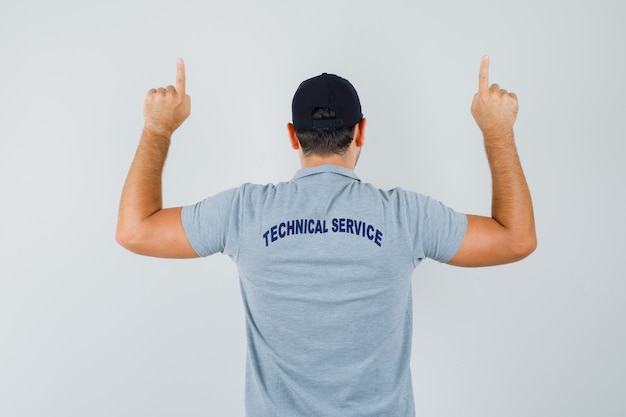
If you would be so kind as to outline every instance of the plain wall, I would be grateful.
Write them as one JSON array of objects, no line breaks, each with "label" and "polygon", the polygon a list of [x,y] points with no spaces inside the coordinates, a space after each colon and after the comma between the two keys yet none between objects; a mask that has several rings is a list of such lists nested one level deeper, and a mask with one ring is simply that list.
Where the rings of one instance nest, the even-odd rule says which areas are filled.
[{"label": "plain wall", "polygon": [[142,129],[142,103],[147,89],[174,83],[176,57],[185,58],[193,114],[174,136],[164,176],[165,205],[184,205],[244,182],[277,182],[290,179],[300,164],[286,137],[292,96],[300,81],[325,71],[349,78],[359,91],[368,124],[366,142],[356,171],[362,180],[386,189],[398,186],[431,195],[462,212],[490,214],[490,177],[481,137],[469,112],[482,53],[491,55],[491,80],[518,94],[521,108],[515,130],[518,148],[534,200],[539,244],[537,251],[523,262],[494,268],[462,269],[427,261],[414,272],[414,342],[412,368],[418,416],[585,416],[626,416],[626,300],[625,233],[626,5],[622,0],[560,1],[293,1],[39,1],[3,2],[0,8],[0,380],[0,417],[148,416],[243,416],[245,346],[244,323],[236,266],[224,255],[186,262],[133,256],[115,243],[114,236],[120,192]]}]

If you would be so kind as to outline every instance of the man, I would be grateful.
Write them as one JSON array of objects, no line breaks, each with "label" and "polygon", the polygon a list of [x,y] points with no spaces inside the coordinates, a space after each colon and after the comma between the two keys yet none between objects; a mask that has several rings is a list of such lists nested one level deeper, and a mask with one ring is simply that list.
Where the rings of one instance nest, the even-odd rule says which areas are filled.
[{"label": "man", "polygon": [[489,58],[483,57],[480,65],[478,90],[470,109],[482,132],[492,176],[493,188],[492,215],[488,217],[460,214],[427,197],[399,189],[383,191],[360,181],[353,171],[363,144],[366,124],[356,90],[346,79],[326,73],[303,82],[295,93],[292,105],[293,121],[287,125],[291,146],[298,151],[302,167],[291,181],[274,185],[243,185],[187,207],[162,208],[161,177],[172,134],[190,114],[190,99],[185,90],[185,70],[183,61],[178,59],[176,86],[150,90],[144,104],[144,131],[122,193],[116,240],[130,251],[149,256],[187,258],[222,252],[230,256],[238,265],[247,326],[246,410],[248,416],[414,416],[414,407],[409,366],[412,330],[411,273],[425,256],[457,266],[488,266],[516,261],[529,255],[536,247],[535,227],[529,190],[516,151],[512,129],[518,112],[517,96],[488,81]]}]

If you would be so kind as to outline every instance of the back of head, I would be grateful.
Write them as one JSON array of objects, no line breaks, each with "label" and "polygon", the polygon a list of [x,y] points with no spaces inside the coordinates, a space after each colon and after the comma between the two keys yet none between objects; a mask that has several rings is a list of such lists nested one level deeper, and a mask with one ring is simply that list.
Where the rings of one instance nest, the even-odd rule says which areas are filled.
[{"label": "back of head", "polygon": [[292,108],[293,124],[304,155],[315,154],[321,156],[328,156],[334,154],[344,155],[352,140],[355,126],[363,117],[357,92],[349,81],[336,75],[325,73],[301,83],[293,97]]}]

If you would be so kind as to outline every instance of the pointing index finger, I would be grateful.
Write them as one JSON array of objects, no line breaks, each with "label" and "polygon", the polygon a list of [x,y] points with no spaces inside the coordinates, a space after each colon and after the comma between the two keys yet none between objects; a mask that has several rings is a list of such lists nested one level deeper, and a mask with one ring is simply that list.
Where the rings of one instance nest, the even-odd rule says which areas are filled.
[{"label": "pointing index finger", "polygon": [[186,95],[186,84],[185,65],[183,59],[180,57],[177,61],[176,82],[176,89],[178,93],[182,95]]},{"label": "pointing index finger", "polygon": [[479,74],[479,92],[487,91],[489,88],[489,55],[484,55],[481,60]]}]

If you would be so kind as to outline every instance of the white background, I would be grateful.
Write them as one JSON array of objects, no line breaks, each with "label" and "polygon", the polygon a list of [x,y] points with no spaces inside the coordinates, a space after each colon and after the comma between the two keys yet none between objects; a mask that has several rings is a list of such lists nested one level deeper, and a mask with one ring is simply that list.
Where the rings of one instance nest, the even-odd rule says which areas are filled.
[{"label": "white background", "polygon": [[362,180],[386,189],[397,186],[428,194],[463,212],[490,214],[490,177],[479,132],[469,114],[481,54],[491,54],[491,81],[517,93],[521,104],[515,135],[534,200],[539,244],[537,251],[521,263],[494,268],[460,269],[427,261],[414,274],[415,327],[412,370],[418,416],[626,416],[626,300],[625,233],[626,5],[621,0],[555,1],[278,1],[15,1],[1,0],[0,27],[0,417],[149,416],[242,416],[245,348],[244,324],[235,265],[224,255],[189,262],[138,257],[116,245],[114,235],[119,194],[141,132],[143,99],[147,89],[174,83],[176,57],[185,57],[193,114],[175,136],[164,175],[165,205],[185,205],[244,182],[276,182],[290,179],[299,165],[296,153],[289,148],[285,127],[290,118],[290,100],[300,81],[325,71],[348,77],[359,91],[368,125],[365,147],[356,171]]}]

